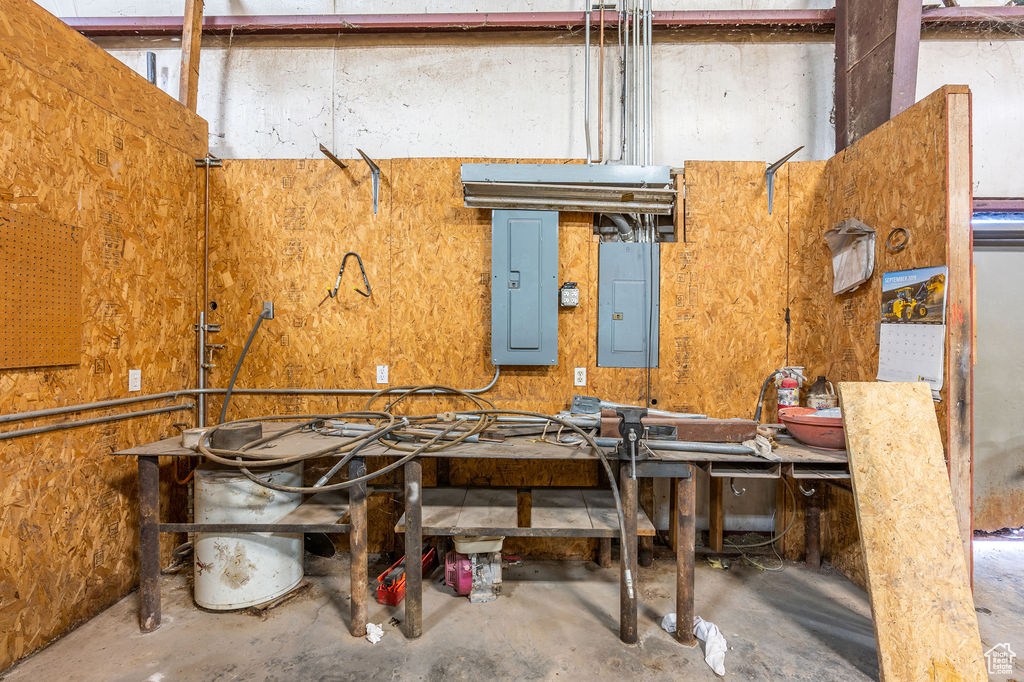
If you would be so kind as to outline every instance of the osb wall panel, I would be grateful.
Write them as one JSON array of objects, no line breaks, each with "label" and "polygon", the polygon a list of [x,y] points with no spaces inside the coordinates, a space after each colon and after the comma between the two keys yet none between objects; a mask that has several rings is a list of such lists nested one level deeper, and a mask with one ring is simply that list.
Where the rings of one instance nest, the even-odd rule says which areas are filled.
[{"label": "osb wall panel", "polygon": [[0,53],[42,76],[52,80],[80,97],[169,145],[199,159],[207,153],[207,130],[205,122],[194,113],[176,104],[175,100],[157,88],[150,86],[144,78],[108,55],[84,36],[74,31],[31,0],[0,0]]},{"label": "osb wall panel", "polygon": [[[5,171],[0,183],[0,210],[13,209],[77,226],[83,244],[81,354],[72,367],[0,371],[0,402],[5,413],[126,396],[128,368],[142,368],[145,393],[187,388],[195,382],[194,335],[199,187],[192,157],[15,60],[0,49],[0,164]],[[0,442],[0,652],[0,670],[122,597],[136,582],[137,504],[134,461],[106,456],[114,450],[176,433],[175,423],[192,424],[190,411],[162,415]],[[17,28],[17,41],[34,40],[56,54],[71,32],[56,22],[36,25],[31,3],[0,3],[1,44],[8,49],[8,35]],[[123,80],[124,97],[137,93],[155,121],[172,116],[173,101],[151,106],[132,80]],[[77,55],[79,73],[98,67],[93,61],[115,61],[98,50]],[[205,139],[205,123],[194,134]],[[170,500],[170,488],[165,486],[163,501]],[[19,428],[43,422],[21,422]]]},{"label": "osb wall panel", "polygon": [[[275,300],[277,318],[264,323],[239,375],[238,386],[374,388],[376,364],[388,364],[390,385],[437,383],[472,388],[487,385],[494,373],[489,354],[490,278],[490,211],[464,208],[459,177],[463,159],[399,159],[379,161],[383,173],[379,213],[372,215],[368,170],[359,159],[343,170],[327,160],[284,161],[256,160],[228,161],[213,172],[211,299],[217,304],[210,321],[223,323],[223,333],[212,340],[227,346],[216,353],[211,385],[225,386],[263,300]],[[651,372],[652,396],[658,407],[727,416],[752,415],[762,377],[785,361],[786,184],[777,190],[775,216],[767,215],[763,164],[688,164],[687,242],[661,245],[661,367]],[[643,402],[647,391],[645,370],[596,368],[598,246],[589,215],[565,213],[559,220],[559,281],[577,281],[581,290],[580,307],[560,310],[557,367],[504,367],[496,386],[483,396],[504,408],[554,412],[567,408],[574,391],[625,402]],[[425,485],[444,475],[450,485],[597,485],[601,480],[597,464],[504,462],[457,459],[438,472],[434,460],[424,462]],[[363,408],[366,397],[266,397],[239,395],[233,398],[229,418],[274,413],[330,412]],[[332,286],[342,254],[350,250],[361,253],[374,291],[368,300],[350,290],[362,282],[351,260],[338,298],[319,305],[327,286]],[[463,399],[417,397],[407,408],[420,415],[467,405]],[[371,524],[390,528],[400,511],[381,504]],[[588,368],[588,387],[573,388],[572,373],[577,365]],[[531,554],[551,550],[542,540],[532,542]],[[370,542],[373,551],[388,549],[387,537]],[[220,400],[211,399],[211,416],[215,416]]]},{"label": "osb wall panel", "polygon": [[[817,167],[790,163],[790,186],[802,192],[791,201],[790,255],[791,364],[807,366],[807,376],[825,375],[832,381],[874,381],[878,365],[878,330],[883,272],[947,264],[947,88],[939,90],[830,159],[822,175]],[[871,279],[855,291],[837,296],[832,295],[831,256],[823,235],[837,223],[848,218],[857,218],[876,230],[875,270]],[[837,507],[823,514],[824,556],[863,586],[863,570],[856,525],[849,493],[832,489],[828,502]],[[903,250],[892,254],[885,247],[886,237],[898,226],[910,231],[910,244]],[[945,444],[949,378],[948,372],[936,411]]]}]

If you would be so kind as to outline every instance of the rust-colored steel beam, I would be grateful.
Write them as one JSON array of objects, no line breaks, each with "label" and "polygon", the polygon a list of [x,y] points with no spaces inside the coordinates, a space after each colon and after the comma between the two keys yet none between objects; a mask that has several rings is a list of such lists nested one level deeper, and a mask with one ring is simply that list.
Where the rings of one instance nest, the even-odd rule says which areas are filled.
[{"label": "rust-colored steel beam", "polygon": [[[203,32],[210,35],[254,35],[393,33],[442,33],[532,31],[563,32],[581,30],[585,21],[583,12],[504,12],[496,13],[362,14],[340,15],[263,15],[207,16],[203,22]],[[653,27],[660,30],[680,30],[717,27],[741,30],[784,29],[793,32],[827,33],[835,30],[835,14],[833,10],[680,10],[654,12]],[[73,28],[90,37],[121,36],[181,36],[183,18],[171,16],[146,16],[142,17],[66,17],[62,19]],[[926,28],[949,26],[987,28],[1007,24],[1024,25],[1024,7],[947,7],[924,10],[921,21]],[[619,19],[617,13],[605,13],[605,29],[616,29]],[[598,14],[593,14],[592,27],[598,27]]]},{"label": "rust-colored steel beam", "polygon": [[[503,12],[496,13],[359,14],[345,15],[269,15],[209,16],[204,19],[203,32],[207,34],[253,35],[389,33],[546,31],[557,32],[581,30],[585,23],[584,12]],[[663,11],[654,13],[653,26],[658,29],[678,29],[713,27],[745,29],[772,28],[824,32],[831,31],[834,23],[832,10],[713,10],[709,11]],[[62,20],[89,37],[112,36],[176,36],[182,33],[182,19],[174,16],[152,17],[66,17]],[[605,29],[615,29],[618,24],[618,14],[605,13]],[[592,23],[596,29],[598,20],[595,13]]]}]

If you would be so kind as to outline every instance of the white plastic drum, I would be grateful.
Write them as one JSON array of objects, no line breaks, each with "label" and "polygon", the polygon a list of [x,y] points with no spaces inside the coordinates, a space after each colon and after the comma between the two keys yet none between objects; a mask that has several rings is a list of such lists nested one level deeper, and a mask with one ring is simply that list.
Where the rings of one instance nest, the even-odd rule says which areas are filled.
[{"label": "white plastic drum", "polygon": [[[196,533],[194,549],[194,599],[200,607],[216,610],[238,609],[263,603],[285,594],[297,586],[303,577],[303,534],[241,533],[228,534]],[[253,482],[234,469],[203,466],[195,471],[194,516],[196,523],[271,523],[277,521],[301,504],[302,495],[276,491]],[[283,468],[255,473],[261,479],[286,486],[302,486],[302,462]]]}]

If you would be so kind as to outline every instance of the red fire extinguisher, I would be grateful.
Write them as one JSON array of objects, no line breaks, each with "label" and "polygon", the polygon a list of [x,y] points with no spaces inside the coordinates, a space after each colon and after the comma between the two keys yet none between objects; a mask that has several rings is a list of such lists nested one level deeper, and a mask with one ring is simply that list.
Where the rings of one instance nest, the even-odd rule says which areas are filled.
[{"label": "red fire extinguisher", "polygon": [[777,394],[777,404],[780,407],[799,406],[799,384],[797,380],[788,376],[783,378],[778,387]]}]

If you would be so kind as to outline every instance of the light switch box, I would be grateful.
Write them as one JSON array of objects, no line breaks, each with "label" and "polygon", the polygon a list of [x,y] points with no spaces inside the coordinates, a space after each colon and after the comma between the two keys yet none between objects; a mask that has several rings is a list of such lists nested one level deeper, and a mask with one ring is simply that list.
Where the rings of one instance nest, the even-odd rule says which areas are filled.
[{"label": "light switch box", "polygon": [[129,369],[128,376],[128,392],[137,392],[141,391],[141,369]]}]

